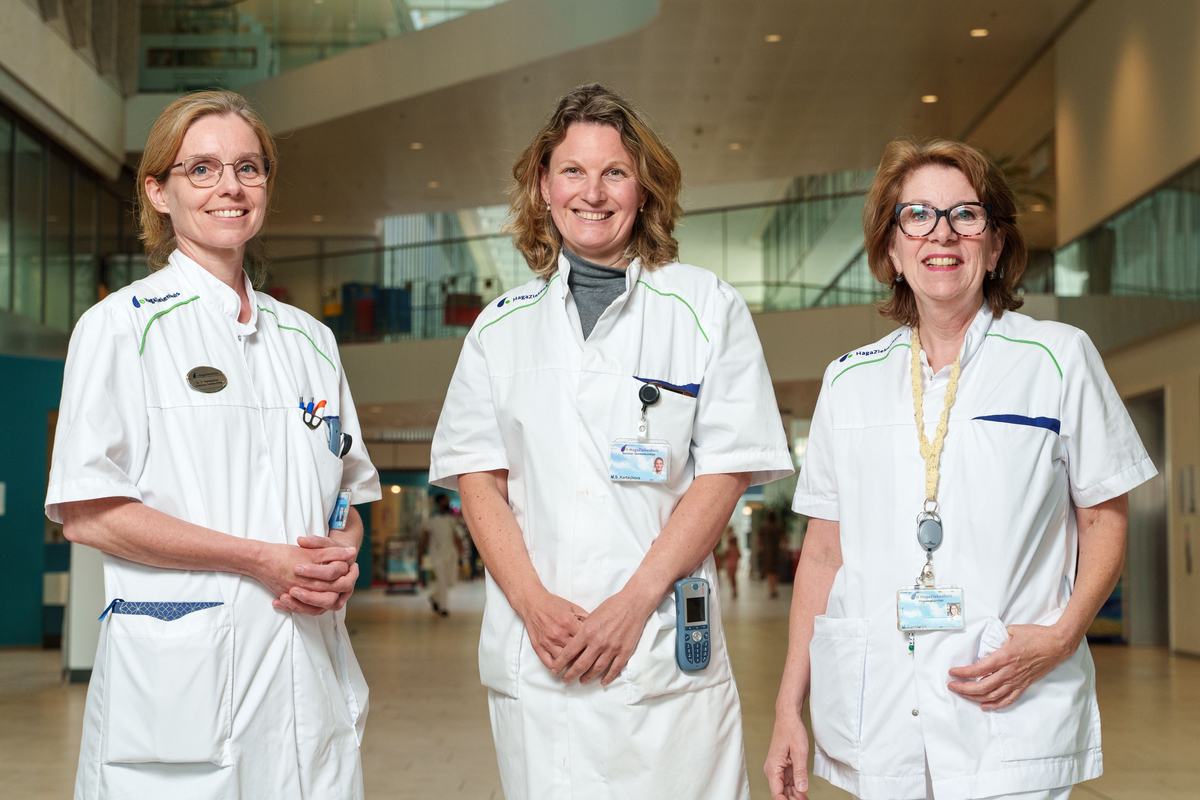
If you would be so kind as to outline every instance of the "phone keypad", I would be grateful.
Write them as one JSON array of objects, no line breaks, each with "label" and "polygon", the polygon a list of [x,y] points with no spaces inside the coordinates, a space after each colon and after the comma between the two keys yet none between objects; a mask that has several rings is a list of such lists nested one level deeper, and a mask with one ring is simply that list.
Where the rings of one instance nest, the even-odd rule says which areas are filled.
[{"label": "phone keypad", "polygon": [[700,664],[708,661],[710,653],[710,644],[709,633],[705,631],[700,635],[701,631],[695,631],[686,637],[685,642],[685,656],[688,662],[694,664]]}]

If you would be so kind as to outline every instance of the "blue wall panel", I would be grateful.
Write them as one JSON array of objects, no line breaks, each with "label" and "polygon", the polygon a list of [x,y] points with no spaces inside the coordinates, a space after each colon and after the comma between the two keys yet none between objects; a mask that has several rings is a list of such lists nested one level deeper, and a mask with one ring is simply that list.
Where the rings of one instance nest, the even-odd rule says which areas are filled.
[{"label": "blue wall panel", "polygon": [[43,643],[43,575],[45,567],[44,501],[48,468],[48,412],[58,407],[61,395],[64,365],[63,360],[0,355],[0,383],[4,388],[4,420],[6,429],[0,437],[0,480],[6,484],[6,512],[0,519],[0,539],[8,561],[5,623],[0,626],[0,645],[35,645]]}]

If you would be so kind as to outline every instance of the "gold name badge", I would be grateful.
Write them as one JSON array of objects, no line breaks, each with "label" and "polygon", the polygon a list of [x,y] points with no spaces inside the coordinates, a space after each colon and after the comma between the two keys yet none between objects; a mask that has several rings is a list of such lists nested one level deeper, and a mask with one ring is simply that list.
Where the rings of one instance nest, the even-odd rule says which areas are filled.
[{"label": "gold name badge", "polygon": [[223,372],[213,367],[203,366],[192,369],[187,374],[187,380],[192,389],[204,393],[215,393],[225,389],[229,382]]}]

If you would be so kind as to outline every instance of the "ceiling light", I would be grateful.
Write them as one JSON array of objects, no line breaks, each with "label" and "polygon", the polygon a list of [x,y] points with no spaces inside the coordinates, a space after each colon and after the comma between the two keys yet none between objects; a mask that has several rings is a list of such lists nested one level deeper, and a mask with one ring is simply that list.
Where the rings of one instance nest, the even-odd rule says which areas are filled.
[{"label": "ceiling light", "polygon": [[429,181],[427,184],[427,188],[432,189],[438,189],[439,185],[438,181]]},{"label": "ceiling light", "polygon": [[742,146],[739,142],[733,142],[728,145],[730,150],[740,150]]},{"label": "ceiling light", "polygon": [[977,38],[981,38],[985,37],[989,35],[988,29],[984,28],[978,28],[970,30],[970,36]]},{"label": "ceiling light", "polygon": [[748,505],[744,506],[742,511],[743,515],[747,516],[751,516],[753,513],[753,509]]},{"label": "ceiling light", "polygon": [[938,102],[938,95],[928,94],[930,95],[924,95],[921,99],[923,103],[930,104]]},{"label": "ceiling light", "polygon": [[423,144],[420,142],[412,142],[409,147],[414,150],[419,150],[423,148]]},{"label": "ceiling light", "polygon": [[771,43],[776,43],[781,41],[782,36],[778,34],[770,34],[765,36],[765,41]]},{"label": "ceiling light", "polygon": [[392,485],[391,488],[392,493],[397,494],[401,493],[401,487],[397,485]]},{"label": "ceiling light", "polygon": [[319,214],[312,216],[312,222],[317,223],[323,222],[323,216]]}]

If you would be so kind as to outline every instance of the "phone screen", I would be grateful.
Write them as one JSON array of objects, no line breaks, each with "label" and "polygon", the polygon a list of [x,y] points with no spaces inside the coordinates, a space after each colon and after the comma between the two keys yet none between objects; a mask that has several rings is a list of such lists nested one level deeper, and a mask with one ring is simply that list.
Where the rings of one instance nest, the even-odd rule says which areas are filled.
[{"label": "phone screen", "polygon": [[702,597],[690,597],[685,599],[686,620],[686,624],[706,623],[705,614],[705,599]]}]

